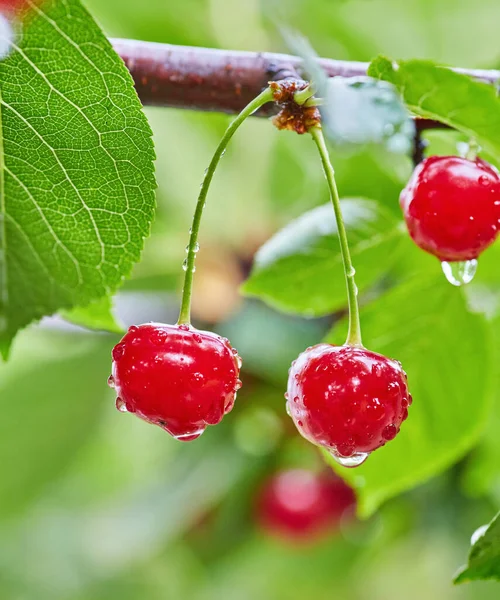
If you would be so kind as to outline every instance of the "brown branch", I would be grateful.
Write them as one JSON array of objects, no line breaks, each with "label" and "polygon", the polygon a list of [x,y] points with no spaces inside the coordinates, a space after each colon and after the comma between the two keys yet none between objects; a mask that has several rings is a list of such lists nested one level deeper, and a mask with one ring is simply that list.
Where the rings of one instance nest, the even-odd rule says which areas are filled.
[{"label": "brown branch", "polygon": [[[144,105],[172,107],[231,113],[238,112],[263,89],[270,80],[296,76],[301,73],[301,58],[284,54],[233,51],[181,46],[113,38],[112,43],[132,74],[138,94]],[[329,76],[358,76],[366,74],[368,63],[343,61],[322,58],[318,61]],[[491,84],[496,84],[500,79],[500,70],[478,70],[456,69],[457,71]],[[425,119],[417,119],[419,129],[442,127],[440,123]],[[270,104],[260,114],[268,114],[274,109]]]}]

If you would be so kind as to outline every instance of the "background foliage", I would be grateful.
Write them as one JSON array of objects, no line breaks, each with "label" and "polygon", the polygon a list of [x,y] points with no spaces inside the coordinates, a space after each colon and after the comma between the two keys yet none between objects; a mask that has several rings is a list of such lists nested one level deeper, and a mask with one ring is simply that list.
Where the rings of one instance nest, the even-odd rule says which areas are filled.
[{"label": "background foliage", "polygon": [[[267,474],[284,466],[321,468],[322,458],[290,429],[282,395],[289,362],[305,347],[329,336],[338,343],[344,338],[342,321],[333,326],[328,313],[342,307],[343,284],[333,250],[321,268],[329,277],[327,292],[308,307],[306,293],[276,297],[265,282],[267,265],[246,284],[247,291],[292,314],[282,314],[257,299],[243,299],[236,292],[248,274],[254,251],[287,223],[327,202],[328,194],[311,140],[278,131],[258,119],[246,123],[228,150],[211,190],[202,233],[193,311],[199,326],[215,326],[231,339],[245,359],[244,387],[231,416],[192,445],[179,445],[159,430],[114,410],[112,393],[106,388],[110,351],[119,335],[83,332],[54,317],[22,332],[14,344],[10,363],[0,365],[2,418],[0,456],[3,467],[0,494],[0,597],[10,600],[101,600],[151,598],[299,600],[305,597],[382,600],[426,598],[444,600],[498,598],[497,584],[481,582],[459,587],[451,586],[452,576],[468,554],[470,533],[490,520],[500,503],[497,370],[498,245],[483,255],[475,282],[464,292],[450,288],[441,277],[438,264],[409,245],[399,227],[398,194],[412,168],[409,159],[373,149],[358,154],[333,152],[340,193],[368,222],[355,221],[352,235],[362,300],[365,338],[372,348],[400,358],[408,371],[415,401],[400,437],[347,477],[358,490],[361,511],[369,520],[342,524],[340,532],[318,544],[297,548],[269,538],[253,524],[254,497]],[[296,0],[286,3],[286,18],[307,35],[320,55],[367,61],[380,54],[403,59],[426,59],[463,66],[495,67],[498,60],[496,23],[500,17],[500,8],[495,1],[412,0],[404,3],[394,0]],[[140,262],[116,299],[116,311],[122,323],[175,319],[187,232],[202,173],[227,122],[227,116],[148,108],[157,154],[158,214]],[[162,1],[88,0],[85,4],[109,35],[176,43],[259,50],[284,50],[270,22],[268,2],[216,0]],[[462,133],[431,132],[427,137],[435,153],[455,152]],[[299,231],[312,255],[331,239],[331,231]],[[278,254],[293,276],[304,257],[298,246],[294,255]],[[93,304],[91,320],[109,318],[105,304]],[[70,314],[75,323],[89,323],[89,312]],[[365,253],[363,235],[381,243]],[[276,249],[276,237],[259,255]]]}]

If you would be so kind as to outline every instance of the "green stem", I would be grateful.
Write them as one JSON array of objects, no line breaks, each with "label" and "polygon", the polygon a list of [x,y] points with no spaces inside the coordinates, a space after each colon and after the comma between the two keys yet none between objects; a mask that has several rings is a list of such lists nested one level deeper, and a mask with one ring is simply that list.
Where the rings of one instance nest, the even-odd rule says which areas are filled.
[{"label": "green stem", "polygon": [[237,129],[245,120],[249,116],[266,103],[273,100],[273,91],[269,88],[267,88],[247,105],[231,123],[225,132],[214,154],[203,180],[193,218],[188,248],[187,257],[185,263],[185,274],[179,319],[178,324],[190,324],[190,312],[193,283],[193,277],[196,254],[198,250],[198,235],[202,216],[210,184],[217,166],[230,140]]},{"label": "green stem", "polygon": [[346,281],[349,311],[349,327],[346,344],[354,346],[362,346],[361,333],[357,295],[357,290],[354,278],[355,272],[350,255],[347,236],[342,214],[339,196],[335,180],[334,170],[330,160],[321,127],[319,125],[311,128],[310,132],[317,147],[320,155],[324,171],[328,184],[335,215]]},{"label": "green stem", "polygon": [[470,138],[468,146],[468,149],[465,157],[467,160],[474,161],[476,160],[479,149],[478,143],[477,142],[475,138]]}]

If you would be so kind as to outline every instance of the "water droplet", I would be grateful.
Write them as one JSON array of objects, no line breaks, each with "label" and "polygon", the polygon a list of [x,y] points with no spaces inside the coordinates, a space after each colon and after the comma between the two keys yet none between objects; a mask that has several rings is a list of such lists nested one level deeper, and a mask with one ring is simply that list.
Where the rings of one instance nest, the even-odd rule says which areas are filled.
[{"label": "water droplet", "polygon": [[286,411],[289,417],[293,416],[292,415],[290,406],[288,402],[286,402]]},{"label": "water droplet", "polygon": [[119,343],[113,348],[112,353],[112,357],[114,361],[117,361],[123,356],[125,348],[124,344]]},{"label": "water droplet", "polygon": [[107,382],[109,387],[113,389],[115,387],[115,383],[113,375],[110,375],[108,378]]},{"label": "water droplet", "polygon": [[237,379],[234,389],[235,392],[242,388],[242,384],[241,380]]},{"label": "water droplet", "polygon": [[381,365],[377,363],[376,363],[372,365],[371,371],[374,376],[379,377],[383,374],[383,369]]},{"label": "water droplet", "polygon": [[119,396],[116,398],[115,405],[117,410],[121,412],[127,412],[127,409],[125,401],[120,397]]},{"label": "water droplet", "polygon": [[194,341],[198,343],[202,343],[203,341],[203,340],[202,336],[198,334],[194,334],[193,337]]},{"label": "water droplet", "polygon": [[287,391],[286,393],[285,391],[284,397],[287,401],[289,399],[289,395]]},{"label": "water droplet", "polygon": [[[200,247],[197,241],[194,246],[193,251],[194,253],[198,253],[200,248]],[[188,244],[185,249],[186,253],[189,253],[190,249],[190,245]]]},{"label": "water droplet", "polygon": [[382,431],[382,437],[386,440],[388,441],[394,439],[398,432],[397,428],[394,424],[390,424],[385,427]]},{"label": "water droplet", "polygon": [[188,324],[181,324],[177,327],[181,330],[184,331],[189,331],[190,328]]},{"label": "water droplet", "polygon": [[299,397],[297,396],[296,395],[293,399],[294,403],[298,403],[299,401]]},{"label": "water droplet", "polygon": [[188,269],[188,260],[187,258],[183,261],[182,265],[182,269],[186,272]]},{"label": "water droplet", "polygon": [[476,544],[479,540],[486,532],[488,528],[488,525],[483,525],[474,531],[474,532],[471,537],[471,545],[472,545]]},{"label": "water droplet", "polygon": [[355,277],[353,276],[357,273],[356,272],[355,268],[351,266],[349,270],[347,272],[347,277]]},{"label": "water droplet", "polygon": [[138,327],[134,325],[133,325],[128,328],[128,333],[135,333],[138,329]]},{"label": "water droplet", "polygon": [[477,260],[475,259],[457,262],[450,262],[444,261],[441,263],[443,272],[448,282],[457,287],[467,284],[473,279],[477,269]]},{"label": "water droplet", "polygon": [[389,396],[393,396],[393,397],[398,395],[400,391],[400,387],[398,383],[396,382],[390,382],[388,385],[387,389]]},{"label": "water droplet", "polygon": [[409,394],[408,397],[408,405],[411,405],[413,401],[413,398],[411,394]]},{"label": "water droplet", "polygon": [[298,426],[302,427],[303,426],[303,422],[300,420],[297,422]]},{"label": "water droplet", "polygon": [[478,179],[478,183],[483,186],[488,187],[490,184],[490,182],[487,176],[481,175]]},{"label": "water droplet", "polygon": [[190,433],[182,434],[173,436],[176,440],[185,442],[192,441],[198,438],[203,434],[204,430],[205,429],[200,429],[200,430]]},{"label": "water droplet", "polygon": [[367,459],[370,453],[357,452],[348,457],[341,456],[336,452],[334,450],[328,449],[329,452],[336,462],[345,467],[351,468],[359,466]]},{"label": "water droplet", "polygon": [[192,374],[191,378],[194,384],[198,386],[199,386],[203,385],[204,381],[204,376],[202,373],[196,372]]},{"label": "water droplet", "polygon": [[0,14],[0,59],[7,57],[10,53],[12,49],[12,43],[14,40],[14,30],[10,21],[2,14]]}]

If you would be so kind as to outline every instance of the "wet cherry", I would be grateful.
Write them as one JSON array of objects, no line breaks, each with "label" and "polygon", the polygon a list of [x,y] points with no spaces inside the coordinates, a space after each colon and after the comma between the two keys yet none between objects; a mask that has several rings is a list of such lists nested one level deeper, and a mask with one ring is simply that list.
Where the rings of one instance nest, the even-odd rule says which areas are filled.
[{"label": "wet cherry", "polygon": [[500,227],[500,174],[493,166],[478,158],[473,161],[455,156],[434,156],[426,159],[417,166],[400,197],[400,202],[410,235],[417,245],[441,260],[449,263],[471,261],[495,241]]},{"label": "wet cherry", "polygon": [[187,325],[168,325],[156,323],[150,323],[131,327],[112,352],[113,359],[112,374],[109,383],[117,392],[117,408],[123,412],[128,411],[151,423],[158,425],[179,440],[187,441],[195,439],[201,435],[207,426],[216,424],[232,409],[237,391],[242,386],[238,378],[241,362],[237,353],[226,339],[207,331],[201,331]]},{"label": "wet cherry", "polygon": [[318,474],[307,470],[297,469],[284,471],[276,474],[266,481],[258,498],[256,509],[257,520],[263,529],[286,539],[294,541],[310,540],[335,529],[344,513],[355,505],[355,496],[353,490],[338,477],[331,473]]},{"label": "wet cherry", "polygon": [[382,446],[397,435],[402,423],[407,417],[412,398],[408,391],[406,375],[399,362],[357,346],[334,346],[327,344],[320,344],[305,350],[293,364],[289,373],[287,396],[287,409],[300,433],[311,442],[328,450],[337,461],[345,466],[356,466],[362,463],[372,451]]}]

